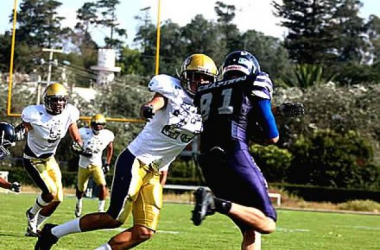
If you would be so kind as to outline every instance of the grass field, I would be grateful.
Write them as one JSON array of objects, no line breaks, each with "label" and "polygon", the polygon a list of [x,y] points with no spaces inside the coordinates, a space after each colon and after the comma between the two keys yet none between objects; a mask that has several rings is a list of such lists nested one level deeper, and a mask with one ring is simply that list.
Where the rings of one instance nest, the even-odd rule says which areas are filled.
[{"label": "grass field", "polygon": [[[278,209],[279,218],[277,231],[270,235],[263,236],[263,242],[262,249],[273,250],[299,249],[316,250],[324,249],[329,250],[366,249],[380,249],[380,216],[316,212],[294,211]],[[135,249],[174,250],[206,249],[213,250],[240,249],[240,234],[237,228],[231,223],[227,217],[217,214],[206,219],[200,227],[193,226],[190,220],[190,212],[193,206],[186,204],[165,203],[159,225],[158,233],[149,241],[140,245]],[[25,212],[35,199],[36,195],[19,194],[0,194],[0,250],[24,250],[33,249],[36,238],[23,237],[26,226]],[[98,231],[70,235],[62,238],[53,249],[68,250],[93,249],[105,243],[111,237],[123,229]],[[50,223],[62,223],[74,218],[75,197],[65,197],[64,202],[50,219]],[[90,212],[96,210],[98,200],[84,199],[84,212]]]}]

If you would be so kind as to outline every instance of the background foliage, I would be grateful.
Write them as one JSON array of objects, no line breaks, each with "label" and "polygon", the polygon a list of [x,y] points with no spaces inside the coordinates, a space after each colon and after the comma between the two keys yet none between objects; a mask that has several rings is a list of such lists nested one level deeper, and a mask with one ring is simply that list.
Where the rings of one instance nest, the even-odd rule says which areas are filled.
[{"label": "background foliage", "polygon": [[[267,36],[255,30],[241,31],[233,22],[236,10],[235,6],[217,2],[214,9],[218,20],[209,20],[198,14],[188,24],[181,26],[169,20],[161,24],[160,72],[175,75],[184,59],[192,53],[206,53],[220,65],[225,55],[234,50],[247,50],[256,55],[260,62],[262,70],[269,73],[277,86],[274,98],[274,104],[290,101],[303,103],[306,109],[305,117],[292,119],[278,118],[278,125],[281,135],[280,144],[265,148],[255,145],[251,146],[252,155],[270,182],[321,186],[335,188],[380,190],[380,161],[379,144],[380,118],[377,112],[380,108],[380,59],[380,18],[373,14],[366,20],[358,16],[362,3],[357,0],[337,0],[305,1],[285,0],[272,2],[275,14],[282,19],[281,25],[289,30],[283,39]],[[75,86],[92,87],[98,91],[95,100],[87,102],[73,93],[69,98],[80,110],[82,115],[91,115],[96,112],[114,117],[137,118],[139,106],[153,96],[147,91],[146,84],[154,73],[154,60],[156,52],[156,28],[149,16],[149,9],[143,9],[136,18],[140,22],[133,48],[124,43],[128,32],[119,26],[114,12],[120,1],[87,1],[77,12],[78,22],[74,29],[63,28],[61,24],[65,17],[59,16],[56,11],[61,2],[56,0],[22,0],[18,13],[14,71],[17,73],[14,80],[11,113],[20,113],[25,106],[35,103],[37,91],[27,84],[29,78],[23,74],[39,74],[44,81],[47,76],[46,68],[49,63],[46,53],[42,53],[41,47],[64,48],[67,53],[57,55],[58,62],[53,67],[53,79],[60,81],[65,69],[70,89]],[[98,86],[94,83],[97,75],[89,69],[97,63],[97,51],[99,47],[89,32],[91,27],[102,27],[106,32],[105,44],[107,48],[117,49],[117,65],[123,69],[113,83],[107,86]],[[116,133],[115,156],[138,134],[144,124],[137,123],[109,123],[107,127]],[[185,159],[178,159],[169,176],[172,182],[200,183],[200,176],[195,165]],[[70,139],[65,137],[58,150],[57,157],[63,169],[75,171],[77,158],[69,151]],[[0,69],[3,73],[9,70],[11,34],[7,31],[0,35]],[[1,80],[0,105],[6,107],[8,84],[3,76]],[[0,119],[15,124],[20,122],[19,118],[6,117],[4,107],[0,111]],[[14,157],[21,157],[23,144],[19,143],[13,150]]]}]

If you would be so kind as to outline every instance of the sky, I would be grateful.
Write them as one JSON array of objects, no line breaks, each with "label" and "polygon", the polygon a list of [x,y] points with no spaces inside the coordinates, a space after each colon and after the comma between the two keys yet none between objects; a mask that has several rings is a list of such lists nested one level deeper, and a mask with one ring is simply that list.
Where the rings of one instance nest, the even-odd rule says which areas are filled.
[{"label": "sky", "polygon": [[[282,38],[287,32],[277,24],[281,21],[273,15],[273,8],[270,4],[271,0],[218,0],[226,4],[235,5],[236,9],[236,14],[234,22],[242,32],[251,29],[262,32],[266,35]],[[183,26],[190,22],[197,14],[201,14],[207,19],[216,21],[216,15],[214,9],[216,0],[161,0],[161,10],[160,21],[162,22],[169,19],[173,22]],[[158,8],[158,0],[120,0],[121,4],[117,6],[117,17],[121,27],[127,29],[128,36],[127,43],[133,47],[132,42],[139,24],[133,17],[140,14],[142,8],[151,7],[150,12],[151,19],[154,24],[157,24]],[[63,27],[73,27],[76,23],[76,11],[86,2],[90,2],[95,0],[60,0],[63,4],[58,10],[60,15],[67,18],[62,21]],[[12,29],[12,24],[8,21],[12,12],[14,4],[14,0],[1,0],[3,7],[0,8],[0,33]],[[360,0],[363,4],[360,13],[361,17],[367,19],[372,13],[380,17],[380,10],[378,0]],[[108,30],[101,28],[94,28],[91,32],[95,40],[100,46],[104,45],[104,38]],[[21,0],[15,0],[20,4]]]}]

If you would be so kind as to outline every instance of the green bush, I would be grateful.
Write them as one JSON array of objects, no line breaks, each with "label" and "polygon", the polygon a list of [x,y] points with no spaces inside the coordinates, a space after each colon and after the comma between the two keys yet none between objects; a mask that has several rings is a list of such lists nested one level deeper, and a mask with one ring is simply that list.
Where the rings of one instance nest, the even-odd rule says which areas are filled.
[{"label": "green bush", "polygon": [[262,146],[255,144],[250,147],[250,151],[255,161],[260,168],[268,182],[282,182],[286,181],[287,177],[287,173],[291,163],[292,155],[285,149],[281,149],[274,145],[266,146]]},{"label": "green bush", "polygon": [[379,187],[380,173],[380,169],[372,164],[373,150],[367,141],[363,139],[354,131],[350,131],[343,133],[339,133],[329,130],[321,130],[316,132],[308,138],[302,137],[289,149],[294,157],[289,172],[289,182],[315,185],[320,186],[348,188],[363,188],[376,189]]}]

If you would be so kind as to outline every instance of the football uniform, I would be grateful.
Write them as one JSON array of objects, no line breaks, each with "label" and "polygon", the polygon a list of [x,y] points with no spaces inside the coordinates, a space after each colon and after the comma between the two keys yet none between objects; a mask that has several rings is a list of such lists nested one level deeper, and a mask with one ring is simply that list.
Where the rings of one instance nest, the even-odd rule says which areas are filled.
[{"label": "football uniform", "polygon": [[152,78],[148,86],[149,90],[160,94],[165,97],[167,101],[165,107],[157,111],[154,116],[145,126],[138,136],[131,143],[124,152],[120,154],[116,162],[114,178],[112,190],[110,207],[108,213],[117,220],[124,222],[127,218],[132,208],[133,203],[134,224],[142,225],[153,230],[156,230],[160,209],[162,205],[162,187],[159,181],[159,169],[166,168],[197,134],[201,133],[202,125],[201,118],[193,104],[193,100],[183,89],[179,80],[167,75],[159,75]]},{"label": "football uniform", "polygon": [[[200,86],[195,99],[195,103],[203,117],[203,132],[201,136],[201,150],[200,163],[205,178],[208,185],[214,193],[216,197],[228,200],[242,205],[254,207],[261,210],[268,216],[276,220],[276,214],[267,192],[265,179],[249,153],[248,138],[251,121],[259,122],[263,129],[264,138],[270,139],[279,136],[273,115],[270,110],[273,84],[267,75],[262,73],[258,77],[252,76],[247,76],[225,81],[220,81],[207,85]],[[247,227],[235,219],[234,221],[243,231]]]},{"label": "football uniform", "polygon": [[79,110],[69,103],[60,115],[50,115],[46,110],[44,105],[32,105],[25,108],[22,112],[21,118],[25,122],[30,124],[32,128],[27,134],[27,138],[23,158],[25,169],[38,187],[45,193],[53,193],[57,194],[54,200],[62,201],[63,197],[60,169],[54,157],[55,154],[60,141],[65,136],[70,125],[79,119]]},{"label": "football uniform", "polygon": [[89,179],[91,175],[97,185],[106,185],[104,174],[101,168],[102,164],[102,154],[109,144],[114,141],[114,133],[108,129],[104,129],[100,130],[98,134],[94,134],[91,128],[80,128],[79,130],[83,143],[83,149],[90,149],[92,153],[91,157],[80,155],[79,161],[78,176],[78,182],[77,187],[80,192],[84,192],[86,190]]}]

